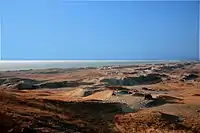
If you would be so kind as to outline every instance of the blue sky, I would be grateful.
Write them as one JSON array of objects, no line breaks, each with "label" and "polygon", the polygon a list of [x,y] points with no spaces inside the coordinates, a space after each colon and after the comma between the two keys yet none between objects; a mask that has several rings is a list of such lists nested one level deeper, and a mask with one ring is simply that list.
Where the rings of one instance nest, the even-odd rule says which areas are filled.
[{"label": "blue sky", "polygon": [[1,32],[1,21],[0,24],[0,60],[1,58],[1,35],[2,37]]},{"label": "blue sky", "polygon": [[159,59],[161,60],[194,59],[198,59],[199,55],[198,38],[198,17],[199,15],[198,2],[186,2],[181,1],[177,2],[170,1],[166,2],[151,2],[153,1],[145,2],[134,1],[130,2],[108,2],[104,1],[100,2],[70,2],[66,0],[18,0],[14,1],[4,1],[1,5],[3,22],[2,37],[2,51],[1,55],[3,60],[21,60],[25,59],[36,60],[66,60],[70,59],[73,60],[85,60],[89,59],[98,60],[98,59],[107,60],[123,59],[128,60],[155,60]]}]

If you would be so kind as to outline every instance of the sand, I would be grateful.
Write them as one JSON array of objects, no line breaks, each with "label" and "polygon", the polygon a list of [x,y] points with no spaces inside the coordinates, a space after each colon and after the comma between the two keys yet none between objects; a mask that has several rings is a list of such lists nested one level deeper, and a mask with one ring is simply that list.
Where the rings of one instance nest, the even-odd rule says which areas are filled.
[{"label": "sand", "polygon": [[[4,129],[3,133],[7,133],[8,131],[20,133],[22,129],[27,130],[27,133],[32,131],[39,132],[45,132],[55,133],[68,132],[73,133],[77,132],[92,133],[119,133],[144,132],[185,133],[200,133],[200,84],[199,80],[200,74],[200,64],[195,64],[191,63],[191,65],[185,65],[181,68],[177,68],[168,70],[161,65],[131,66],[115,68],[109,67],[111,68],[103,70],[97,69],[71,70],[69,74],[65,69],[60,72],[46,73],[39,73],[35,70],[19,72],[14,71],[10,72],[0,72],[1,76],[0,78],[9,78],[13,77],[30,79],[34,79],[40,82],[49,82],[49,83],[65,81],[75,81],[75,86],[65,86],[61,88],[43,88],[19,90],[16,88],[10,88],[5,84],[0,85],[0,104],[1,108],[0,113],[0,118],[4,121],[8,118],[8,124],[0,123],[0,129]],[[112,78],[121,79],[125,77],[134,77],[140,75],[148,75],[148,73],[156,73],[168,75],[168,79],[163,77],[162,78],[162,82],[151,84],[145,82],[141,85],[136,84],[131,86],[117,85],[109,88],[100,80]],[[144,96],[126,94],[114,96],[112,93],[116,86],[130,90],[134,90],[141,94],[149,93],[153,95],[154,100],[144,100]],[[191,73],[195,72],[199,76],[196,80],[181,81],[185,74]],[[102,90],[84,97],[86,91],[91,90],[96,90],[100,89]],[[146,71],[145,69],[152,68],[154,69]],[[148,88],[149,90],[141,89],[144,87]],[[178,117],[182,121],[176,120]],[[53,69],[47,71],[54,71]]]}]

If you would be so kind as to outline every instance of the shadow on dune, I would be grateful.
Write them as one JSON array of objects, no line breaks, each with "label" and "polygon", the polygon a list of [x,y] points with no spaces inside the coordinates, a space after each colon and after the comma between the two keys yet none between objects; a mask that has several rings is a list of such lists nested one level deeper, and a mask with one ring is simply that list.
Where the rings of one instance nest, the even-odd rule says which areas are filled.
[{"label": "shadow on dune", "polygon": [[77,87],[83,85],[92,85],[95,83],[87,82],[83,82],[69,81],[63,81],[59,82],[51,82],[43,83],[38,86],[41,88],[54,88],[69,87]]},{"label": "shadow on dune", "polygon": [[117,115],[116,118],[116,123],[121,131],[125,131],[127,133],[137,133],[155,133],[199,133],[200,129],[199,121],[194,119],[191,120],[185,117],[178,116],[170,114],[163,113],[158,111],[147,111],[141,110],[136,113],[121,115]]},{"label": "shadow on dune", "polygon": [[145,76],[143,75],[136,77],[127,77],[119,79],[111,78],[106,78],[101,80],[100,82],[104,82],[106,85],[121,86],[123,85],[124,86],[142,85],[149,85],[157,83],[162,82],[162,75],[156,74],[149,74]]},{"label": "shadow on dune", "polygon": [[10,77],[8,78],[0,78],[0,85],[6,84],[9,85],[15,84],[23,81],[23,82],[31,84],[38,84],[44,82],[45,82],[45,80],[43,81],[36,80],[32,79],[24,78]]},{"label": "shadow on dune", "polygon": [[103,133],[116,133],[114,121],[114,116],[117,114],[123,114],[125,109],[129,107],[120,103],[104,103],[100,101],[73,102],[67,102],[55,100],[41,99],[29,99],[24,100],[18,97],[12,98],[12,96],[5,93],[2,93],[0,96],[1,102],[0,100],[0,105],[3,104],[1,111],[2,112],[10,117],[10,119],[6,118],[10,122],[14,121],[21,127],[16,127],[11,124],[10,127],[6,128],[6,125],[2,126],[1,130],[4,129],[7,131],[12,129],[18,133],[22,132],[18,132],[18,128],[22,130],[21,124],[26,126],[22,127],[26,130],[24,131],[38,132],[38,133],[44,130],[50,133],[60,132],[73,133]]},{"label": "shadow on dune", "polygon": [[180,101],[184,100],[179,98],[168,96],[160,96],[156,98],[153,100],[152,100],[146,104],[145,105],[146,108],[154,107],[159,106],[166,104],[184,104],[184,103]]},{"label": "shadow on dune", "polygon": [[52,82],[47,82],[47,80],[40,81],[38,80],[22,78],[12,77],[8,78],[0,78],[0,86],[3,85],[9,88],[21,90],[32,90],[42,88],[54,88],[71,87],[77,87],[83,85],[92,85],[95,83],[90,82],[86,82],[72,81],[68,81]]}]

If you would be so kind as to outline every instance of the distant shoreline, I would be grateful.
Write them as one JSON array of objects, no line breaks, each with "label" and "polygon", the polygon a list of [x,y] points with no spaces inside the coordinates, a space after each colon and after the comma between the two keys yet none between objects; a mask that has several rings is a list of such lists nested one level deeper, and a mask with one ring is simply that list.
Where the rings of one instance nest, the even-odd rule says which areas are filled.
[{"label": "distant shoreline", "polygon": [[104,60],[98,61],[90,61],[92,60],[86,61],[80,61],[80,62],[71,60],[73,61],[0,61],[0,71],[12,71],[23,70],[27,70],[34,69],[32,70],[43,69],[65,69],[72,68],[76,69],[81,68],[93,67],[97,68],[100,67],[119,66],[127,66],[136,65],[153,64],[172,63],[180,62],[182,61],[162,60],[139,60],[135,61],[127,60],[110,60],[102,61]]}]

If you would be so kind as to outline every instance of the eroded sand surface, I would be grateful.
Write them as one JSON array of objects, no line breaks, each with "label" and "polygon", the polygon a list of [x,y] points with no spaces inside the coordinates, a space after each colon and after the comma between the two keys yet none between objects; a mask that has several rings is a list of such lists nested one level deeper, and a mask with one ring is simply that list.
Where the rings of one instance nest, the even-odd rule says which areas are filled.
[{"label": "eroded sand surface", "polygon": [[[133,133],[142,132],[184,133],[188,132],[196,133],[200,132],[200,64],[197,62],[187,62],[185,63],[152,64],[132,66],[114,67],[91,68],[73,69],[56,69],[36,70],[0,72],[0,104],[1,108],[0,113],[0,128],[2,133],[8,133],[36,132],[41,133],[45,132],[56,133],[62,132],[73,133]],[[145,94],[151,94],[153,99],[145,100],[144,97]],[[116,95],[112,94],[116,91]]]}]

